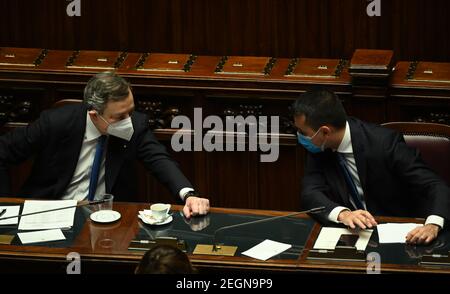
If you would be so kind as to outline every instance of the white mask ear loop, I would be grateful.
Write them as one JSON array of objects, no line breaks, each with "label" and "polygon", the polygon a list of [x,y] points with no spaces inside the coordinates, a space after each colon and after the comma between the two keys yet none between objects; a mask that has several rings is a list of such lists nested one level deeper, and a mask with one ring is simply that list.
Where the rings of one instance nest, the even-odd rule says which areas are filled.
[{"label": "white mask ear loop", "polygon": [[107,120],[102,117],[102,115],[101,115],[96,111],[97,116],[101,118],[108,126],[111,125]]}]

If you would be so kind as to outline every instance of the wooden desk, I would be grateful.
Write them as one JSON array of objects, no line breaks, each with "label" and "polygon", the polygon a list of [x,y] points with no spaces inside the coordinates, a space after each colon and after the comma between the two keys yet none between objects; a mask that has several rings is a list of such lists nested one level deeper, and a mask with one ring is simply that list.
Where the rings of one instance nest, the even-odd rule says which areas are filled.
[{"label": "wooden desk", "polygon": [[[139,210],[149,209],[149,204],[137,203],[114,203],[114,209],[120,212],[122,216],[120,220],[112,224],[97,224],[88,219],[86,219],[74,241],[69,247],[63,248],[40,246],[10,245],[0,245],[0,272],[55,272],[65,273],[69,263],[66,259],[67,253],[76,252],[81,255],[81,273],[98,272],[125,272],[132,273],[145,252],[127,250],[131,240],[135,239],[142,227],[154,236],[167,236],[166,231],[177,232],[179,231],[170,224],[163,226],[149,226],[142,223],[137,216]],[[251,258],[238,256],[232,257],[193,255],[189,254],[194,265],[201,272],[222,271],[241,271],[245,270],[256,271],[295,271],[298,266],[298,259],[276,259],[265,262],[255,260]],[[189,236],[204,235],[200,228],[208,224],[212,228],[223,224],[214,224],[214,216],[222,216],[226,214],[239,215],[241,219],[246,216],[253,217],[283,215],[287,212],[234,209],[211,208],[210,216],[192,219],[190,223],[184,224],[183,228]],[[172,209],[175,220],[183,221],[178,211],[183,207],[173,205]],[[0,200],[3,206],[5,202],[20,203],[24,200],[8,198],[4,198]],[[312,227],[315,223],[306,216],[298,219],[304,219],[310,222]],[[192,252],[195,247],[188,243],[188,253]],[[209,224],[208,217],[212,218]],[[207,224],[201,224],[204,220]]]},{"label": "wooden desk", "polygon": [[[382,262],[380,266],[381,273],[443,273],[450,274],[450,266],[446,267],[432,267],[419,265],[421,258],[424,254],[429,255],[435,253],[438,249],[443,247],[447,248],[445,254],[448,254],[448,245],[450,241],[450,232],[447,228],[442,231],[436,240],[429,246],[418,246],[403,244],[379,244],[378,239],[378,233],[374,231],[365,252],[367,254],[371,252],[376,252],[380,254]],[[308,252],[312,249],[321,229],[320,225],[316,224],[305,247],[299,262],[299,268],[302,270],[307,270],[324,272],[355,273],[366,273],[368,265],[366,262],[321,261],[308,259]],[[376,217],[378,224],[387,223],[424,223],[424,219],[385,217]],[[399,262],[391,262],[398,258]],[[390,262],[383,262],[388,259]]]},{"label": "wooden desk", "polygon": [[[307,259],[308,253],[312,248],[322,226],[306,216],[285,219],[258,225],[248,226],[217,235],[218,241],[228,245],[239,245],[238,253],[235,257],[195,255],[191,254],[194,248],[193,240],[210,240],[215,229],[225,225],[231,220],[235,223],[241,223],[252,219],[289,214],[284,212],[261,210],[211,208],[210,216],[195,218],[188,222],[183,219],[179,213],[181,206],[172,206],[174,221],[170,224],[162,226],[149,226],[142,223],[137,217],[139,210],[147,209],[150,205],[139,203],[114,203],[114,209],[120,212],[122,217],[118,222],[111,224],[96,224],[87,218],[80,226],[79,231],[70,246],[59,248],[49,243],[45,246],[0,245],[0,272],[56,272],[65,273],[69,261],[65,258],[69,252],[78,252],[81,257],[81,273],[101,272],[132,273],[145,252],[128,250],[130,241],[148,234],[148,238],[162,236],[184,236],[188,247],[187,251],[193,264],[202,273],[244,272],[319,272],[366,273],[367,264],[363,262],[349,262],[315,261]],[[280,255],[264,262],[240,255],[241,252],[250,248],[266,238],[282,242],[287,237],[299,235],[298,243],[294,245],[293,254],[284,256]],[[441,267],[429,268],[416,264],[383,264],[381,266],[381,272],[450,273],[450,267]],[[397,218],[377,218],[378,222],[419,222],[424,220]],[[367,252],[378,250],[387,244],[378,245],[373,233],[371,241],[377,249],[368,247]],[[428,251],[426,247],[408,248],[402,244],[399,248],[422,252]],[[3,198],[0,203],[22,203],[20,199]],[[302,234],[304,238],[304,250],[302,244]],[[400,250],[399,254],[406,254]],[[412,263],[417,259],[412,258]],[[447,244],[450,240],[444,240]]]}]

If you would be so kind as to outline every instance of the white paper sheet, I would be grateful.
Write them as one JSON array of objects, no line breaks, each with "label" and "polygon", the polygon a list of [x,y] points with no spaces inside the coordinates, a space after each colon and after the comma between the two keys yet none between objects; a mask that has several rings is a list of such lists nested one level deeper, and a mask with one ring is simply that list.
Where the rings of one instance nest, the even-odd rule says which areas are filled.
[{"label": "white paper sheet", "polygon": [[[15,216],[19,215],[20,210],[20,206],[0,206],[0,211],[1,211],[6,208],[6,212],[0,218]],[[18,223],[18,218],[11,218],[9,219],[8,219],[0,221],[0,225],[14,225]]]},{"label": "white paper sheet", "polygon": [[357,241],[355,245],[357,250],[364,251],[366,248],[372,234],[374,230],[361,230],[357,232],[342,228],[327,227],[323,227],[314,245],[313,249],[319,249],[334,250],[342,234],[343,235],[359,235],[359,239]]},{"label": "white paper sheet", "polygon": [[18,233],[18,235],[23,245],[24,244],[53,241],[60,240],[64,240],[66,239],[64,235],[61,230],[62,229],[55,229],[53,230],[47,230],[30,232],[22,233]]},{"label": "white paper sheet", "polygon": [[[74,208],[60,210],[51,212],[41,213],[33,215],[21,217],[18,229],[21,230],[40,230],[62,228],[69,228],[73,226],[76,207],[72,207]],[[62,200],[48,201],[26,200],[23,209],[22,214],[30,213],[58,208],[73,206],[77,205],[77,200]]]},{"label": "white paper sheet", "polygon": [[422,226],[422,224],[410,223],[388,223],[384,224],[379,224],[377,227],[379,238],[379,243],[405,243],[407,234],[411,231],[417,227]]},{"label": "white paper sheet", "polygon": [[287,250],[292,247],[292,245],[278,242],[266,239],[266,240],[244,252],[241,254],[257,259],[262,260],[266,260]]}]

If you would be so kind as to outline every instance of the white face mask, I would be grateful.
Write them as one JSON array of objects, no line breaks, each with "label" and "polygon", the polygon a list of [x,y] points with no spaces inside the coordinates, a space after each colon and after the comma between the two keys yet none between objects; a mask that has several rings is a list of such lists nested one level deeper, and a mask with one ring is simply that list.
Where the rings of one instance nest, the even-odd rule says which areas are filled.
[{"label": "white face mask", "polygon": [[108,124],[107,131],[107,133],[113,136],[123,139],[129,142],[134,132],[134,129],[132,123],[131,117],[124,119],[114,123],[108,123],[100,114],[99,117]]}]

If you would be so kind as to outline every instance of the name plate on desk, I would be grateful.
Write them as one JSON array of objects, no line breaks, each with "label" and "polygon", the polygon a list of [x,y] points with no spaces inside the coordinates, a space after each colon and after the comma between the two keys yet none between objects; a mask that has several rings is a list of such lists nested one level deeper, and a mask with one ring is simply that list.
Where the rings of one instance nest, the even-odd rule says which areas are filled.
[{"label": "name plate on desk", "polygon": [[261,76],[265,75],[269,75],[276,61],[276,58],[264,57],[251,57],[229,56],[223,56],[217,66],[215,72],[217,74],[242,75],[257,75]]},{"label": "name plate on desk", "polygon": [[9,66],[30,68],[39,66],[49,51],[45,49],[25,48],[8,48],[4,47],[0,49],[0,66]]},{"label": "name plate on desk", "polygon": [[75,51],[69,58],[66,64],[66,68],[73,69],[84,69],[107,70],[113,70],[118,68],[121,66],[127,55],[127,52],[115,52],[93,51]]},{"label": "name plate on desk", "polygon": [[315,78],[334,79],[340,77],[343,70],[347,65],[348,61],[341,59],[342,60],[334,59],[322,59],[300,58],[295,58],[291,60],[291,61],[285,74],[285,77],[292,78]]},{"label": "name plate on desk", "polygon": [[147,71],[180,72],[189,72],[192,66],[196,59],[196,55],[184,54],[173,54],[151,53],[143,53],[136,65],[136,69],[140,71]]},{"label": "name plate on desk", "polygon": [[411,62],[407,73],[406,80],[413,82],[421,82],[444,83],[450,83],[450,64],[446,63],[426,62],[419,62]]}]

